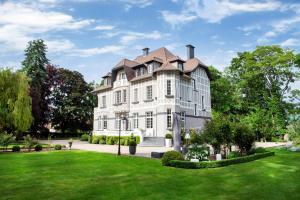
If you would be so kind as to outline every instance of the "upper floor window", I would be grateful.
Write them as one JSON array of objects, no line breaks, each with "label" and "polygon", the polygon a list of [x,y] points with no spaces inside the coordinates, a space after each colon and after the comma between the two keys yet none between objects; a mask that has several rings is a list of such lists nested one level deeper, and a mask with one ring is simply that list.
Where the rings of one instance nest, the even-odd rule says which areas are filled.
[{"label": "upper floor window", "polygon": [[106,107],[106,96],[102,96],[102,107]]},{"label": "upper floor window", "polygon": [[181,120],[180,119],[181,123],[181,128],[185,128],[185,112],[181,112],[180,114],[180,118]]},{"label": "upper floor window", "polygon": [[172,120],[171,122],[172,118],[171,109],[167,109],[167,128],[172,128]]},{"label": "upper floor window", "polygon": [[138,102],[138,89],[136,87],[134,90],[134,102]]},{"label": "upper floor window", "polygon": [[167,80],[167,95],[171,95],[171,80]]},{"label": "upper floor window", "polygon": [[194,104],[194,115],[197,116],[197,104]]},{"label": "upper floor window", "polygon": [[146,112],[146,128],[153,128],[153,112]]},{"label": "upper floor window", "polygon": [[146,92],[147,97],[146,95],[147,100],[152,100],[152,86],[147,86],[146,89],[147,94]]},{"label": "upper floor window", "polygon": [[123,102],[125,103],[127,100],[127,91],[125,90],[123,90]]},{"label": "upper floor window", "polygon": [[136,72],[136,76],[140,76],[141,74],[141,68],[137,68],[139,69],[136,69],[135,74]]},{"label": "upper floor window", "polygon": [[183,63],[179,62],[178,63],[178,68],[183,71]]},{"label": "upper floor window", "polygon": [[153,72],[153,64],[154,63],[148,65],[148,72],[149,74]]},{"label": "upper floor window", "polygon": [[196,83],[195,79],[192,79],[192,85],[194,90],[196,90]]},{"label": "upper floor window", "polygon": [[204,96],[202,94],[201,98],[202,108],[202,110],[205,110],[204,101]]},{"label": "upper floor window", "polygon": [[121,103],[121,91],[116,91],[115,96],[115,103],[117,103],[117,104]]}]

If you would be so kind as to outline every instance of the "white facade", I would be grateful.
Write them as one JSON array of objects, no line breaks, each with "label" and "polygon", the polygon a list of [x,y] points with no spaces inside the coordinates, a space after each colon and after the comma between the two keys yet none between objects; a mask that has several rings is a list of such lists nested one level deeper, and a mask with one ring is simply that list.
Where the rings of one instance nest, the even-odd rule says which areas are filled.
[{"label": "white facade", "polygon": [[[93,133],[96,135],[118,135],[120,128],[122,135],[128,135],[133,133],[142,137],[165,137],[166,133],[172,131],[172,116],[175,111],[182,116],[182,128],[188,129],[193,128],[198,129],[202,129],[205,121],[210,119],[211,115],[210,82],[208,70],[201,66],[194,66],[192,70],[185,71],[184,67],[191,68],[189,65],[179,65],[179,63],[185,64],[186,61],[170,62],[166,59],[160,63],[150,60],[150,63],[138,63],[129,66],[131,71],[126,70],[127,65],[124,61],[124,66],[121,65],[114,68],[110,76],[104,76],[105,84],[95,91],[98,98],[98,105],[94,110],[94,124]],[[121,112],[124,117],[128,120],[121,120],[121,127],[119,127],[120,122],[119,117]],[[143,74],[137,71],[144,71]]]}]

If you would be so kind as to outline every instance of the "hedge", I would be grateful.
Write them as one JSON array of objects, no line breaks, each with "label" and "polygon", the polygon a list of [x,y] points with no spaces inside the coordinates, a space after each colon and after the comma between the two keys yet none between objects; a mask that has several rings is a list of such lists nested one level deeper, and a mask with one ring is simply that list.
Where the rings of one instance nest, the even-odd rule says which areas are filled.
[{"label": "hedge", "polygon": [[[110,136],[101,135],[97,136],[93,136],[93,141],[98,141],[99,144],[106,144],[111,145],[118,144],[119,140],[119,137],[117,136]],[[120,144],[122,145],[129,146],[129,141],[131,140],[131,136],[121,136],[120,139]],[[140,137],[138,136],[134,136],[135,139],[137,144],[141,143],[140,142]]]},{"label": "hedge", "polygon": [[206,168],[214,168],[226,166],[234,164],[243,163],[253,161],[262,158],[270,156],[274,156],[276,154],[273,152],[266,152],[264,153],[259,153],[247,156],[229,159],[222,160],[218,161],[210,161],[194,162],[178,160],[173,160],[170,162],[170,166],[177,168],[195,169]]}]

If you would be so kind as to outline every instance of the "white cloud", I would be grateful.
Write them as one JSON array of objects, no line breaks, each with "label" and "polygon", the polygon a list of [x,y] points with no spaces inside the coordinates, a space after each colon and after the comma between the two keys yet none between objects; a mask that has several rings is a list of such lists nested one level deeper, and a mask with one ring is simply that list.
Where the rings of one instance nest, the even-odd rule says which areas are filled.
[{"label": "white cloud", "polygon": [[[198,18],[204,19],[206,21],[210,23],[219,23],[225,18],[236,14],[248,12],[262,12],[278,10],[280,9],[282,5],[280,2],[268,0],[260,2],[254,2],[249,0],[245,1],[221,0],[186,0],[183,5],[183,9],[178,13],[173,12],[165,10],[161,12],[164,20],[169,23],[174,27],[194,20]],[[181,17],[175,17],[179,15]]]},{"label": "white cloud", "polygon": [[60,39],[62,40],[46,40],[45,43],[47,46],[50,53],[61,52],[65,51],[69,51],[73,49],[74,47],[75,49],[75,44],[70,41],[65,39]]},{"label": "white cloud", "polygon": [[125,45],[129,45],[128,44],[138,40],[149,39],[157,40],[162,38],[166,35],[157,31],[153,31],[149,33],[135,32],[127,32],[120,38],[120,42]]},{"label": "white cloud", "polygon": [[111,30],[115,28],[114,26],[110,25],[100,25],[96,26],[93,30]]},{"label": "white cloud", "polygon": [[298,39],[292,38],[290,38],[286,40],[279,45],[281,45],[286,47],[295,46],[300,46],[300,40]]},{"label": "white cloud", "polygon": [[108,53],[117,54],[126,47],[122,46],[116,45],[108,45],[106,46],[96,48],[82,49],[80,49],[76,50],[74,56],[78,56],[85,57]]}]

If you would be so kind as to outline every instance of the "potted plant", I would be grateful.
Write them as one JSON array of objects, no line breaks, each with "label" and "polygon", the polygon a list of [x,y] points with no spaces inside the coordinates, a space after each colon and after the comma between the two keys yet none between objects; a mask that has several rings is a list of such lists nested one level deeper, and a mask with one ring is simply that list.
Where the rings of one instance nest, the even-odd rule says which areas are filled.
[{"label": "potted plant", "polygon": [[136,153],[136,147],[137,145],[135,140],[130,140],[129,143],[129,152],[132,156],[133,155]]},{"label": "potted plant", "polygon": [[72,145],[73,143],[73,139],[72,138],[68,141],[69,149],[71,150]]},{"label": "potted plant", "polygon": [[165,146],[168,147],[172,147],[172,134],[168,133],[167,135],[166,133],[165,140]]}]

